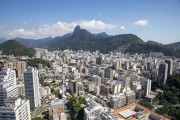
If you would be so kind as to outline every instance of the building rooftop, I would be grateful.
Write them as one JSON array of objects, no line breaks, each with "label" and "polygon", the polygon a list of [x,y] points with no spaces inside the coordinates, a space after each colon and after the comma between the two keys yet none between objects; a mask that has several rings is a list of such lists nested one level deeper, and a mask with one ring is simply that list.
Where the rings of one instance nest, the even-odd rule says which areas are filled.
[{"label": "building rooftop", "polygon": [[[156,113],[153,111],[152,111],[145,107],[140,105],[141,104],[134,103],[132,104],[131,104],[121,108],[114,111],[113,114],[117,117],[124,120],[128,118],[128,119],[133,120],[138,120],[137,116],[136,118],[137,114],[138,114],[140,113],[146,115],[150,117],[153,116],[153,118],[156,118],[158,120],[170,120],[170,119],[166,117]],[[137,107],[139,108],[137,109],[141,109],[144,111],[135,111],[134,108]]]},{"label": "building rooftop", "polygon": [[126,96],[131,96],[135,94],[134,91],[130,90],[130,91],[125,92]]},{"label": "building rooftop", "polygon": [[146,96],[146,98],[153,99],[157,96],[153,95],[154,94],[148,94],[150,95]]},{"label": "building rooftop", "polygon": [[125,110],[121,112],[118,113],[125,118],[128,118],[136,114],[136,112],[132,111],[134,110],[129,109]]}]

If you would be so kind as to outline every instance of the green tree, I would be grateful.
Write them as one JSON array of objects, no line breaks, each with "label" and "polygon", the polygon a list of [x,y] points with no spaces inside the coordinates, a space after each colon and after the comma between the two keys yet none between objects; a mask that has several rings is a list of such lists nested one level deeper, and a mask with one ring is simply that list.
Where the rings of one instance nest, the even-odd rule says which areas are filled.
[{"label": "green tree", "polygon": [[30,66],[38,68],[38,64],[42,64],[44,66],[42,67],[48,66],[48,61],[44,60],[40,58],[34,58],[36,59],[31,59],[27,61],[27,65]]},{"label": "green tree", "polygon": [[180,74],[175,74],[173,75],[168,76],[167,81],[165,85],[161,86],[162,91],[163,89],[163,94],[161,93],[156,96],[156,98],[159,100],[159,104],[164,106],[161,108],[159,108],[155,111],[163,115],[167,115],[171,117],[172,120],[179,120],[180,116],[180,107],[175,105],[178,105],[180,102]]},{"label": "green tree", "polygon": [[62,98],[62,94],[59,93],[59,91],[53,91],[52,94],[54,94],[57,98],[61,99]]},{"label": "green tree", "polygon": [[44,115],[44,119],[49,119],[49,113],[50,112],[46,111],[42,113]]},{"label": "green tree", "polygon": [[143,101],[145,100],[140,100],[139,103],[140,104],[151,109],[153,108],[153,105],[149,102]]},{"label": "green tree", "polygon": [[[84,111],[83,113],[84,109],[85,108],[81,107],[81,104],[85,104],[85,98],[81,96],[77,97],[72,97],[70,98],[70,102],[72,106],[74,114],[73,117],[74,120],[76,117],[76,120],[78,119],[79,120],[83,120],[84,116]],[[71,118],[72,120],[72,117]]]}]

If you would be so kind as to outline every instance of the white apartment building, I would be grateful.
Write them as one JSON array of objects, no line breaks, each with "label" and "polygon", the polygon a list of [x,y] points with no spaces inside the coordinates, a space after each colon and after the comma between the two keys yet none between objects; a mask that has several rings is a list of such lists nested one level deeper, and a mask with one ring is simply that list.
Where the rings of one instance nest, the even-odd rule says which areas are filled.
[{"label": "white apartment building", "polygon": [[84,120],[94,120],[96,118],[100,118],[100,112],[103,107],[92,99],[88,99],[90,98],[86,99],[87,103],[87,106],[89,107],[84,108]]},{"label": "white apartment building", "polygon": [[4,100],[8,98],[9,97],[18,97],[18,90],[16,84],[16,74],[14,70],[10,70],[8,67],[8,69],[4,69],[1,71],[0,72],[0,106],[4,106],[3,105]]},{"label": "white apartment building", "polygon": [[119,120],[118,118],[111,113],[110,113],[108,108],[106,107],[104,107],[99,104],[95,101],[93,100],[95,99],[87,98],[86,99],[87,104],[86,106],[88,107],[84,108],[84,120]]},{"label": "white apartment building", "polygon": [[19,98],[9,98],[4,101],[4,106],[0,107],[0,120],[31,120],[30,111],[29,100],[23,100]]},{"label": "white apartment building", "polygon": [[151,80],[148,79],[144,82],[146,83],[145,86],[145,93],[146,91],[145,96],[148,96],[151,91]]},{"label": "white apartment building", "polygon": [[130,104],[135,102],[135,95],[134,91],[130,90],[130,91],[125,92],[126,100],[126,104]]},{"label": "white apartment building", "polygon": [[39,88],[39,83],[38,70],[37,70],[33,68],[28,68],[28,69],[24,74],[24,79],[25,89],[25,93],[26,99],[29,99],[30,103],[30,108],[33,109],[36,107],[41,105],[41,100]]},{"label": "white apartment building", "polygon": [[0,85],[0,106],[4,106],[3,105],[4,100],[8,98],[9,97],[18,97],[18,90],[17,86],[9,86],[8,82],[1,82]]},{"label": "white apartment building", "polygon": [[122,81],[123,85],[123,87],[129,87],[130,89],[130,77],[125,75],[120,75],[122,76],[119,76],[118,80],[121,81]]},{"label": "white apartment building", "polygon": [[12,70],[9,68],[5,69],[2,69],[2,71],[0,71],[0,82],[7,81],[8,81],[9,85],[11,86],[16,85],[16,75],[15,70]]},{"label": "white apartment building", "polygon": [[114,109],[117,109],[122,107],[126,105],[126,98],[125,94],[121,93],[119,93],[119,94],[111,96],[110,101],[110,107]]}]

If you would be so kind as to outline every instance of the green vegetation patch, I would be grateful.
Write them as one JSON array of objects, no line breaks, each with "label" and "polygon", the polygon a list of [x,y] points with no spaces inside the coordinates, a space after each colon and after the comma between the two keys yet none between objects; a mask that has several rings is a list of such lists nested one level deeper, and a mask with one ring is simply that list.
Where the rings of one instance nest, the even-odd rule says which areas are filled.
[{"label": "green vegetation patch", "polygon": [[163,91],[163,94],[158,94],[156,98],[159,100],[159,104],[163,105],[163,107],[161,108],[159,108],[155,111],[163,115],[165,115],[170,116],[172,120],[179,120],[180,116],[180,74],[177,74],[169,76],[165,85],[160,86]]},{"label": "green vegetation patch", "polygon": [[85,97],[80,96],[78,97],[72,97],[70,98],[70,102],[72,106],[74,114],[75,115],[71,116],[71,119],[74,120],[83,120],[84,118],[84,107],[81,106],[81,104],[85,104]]},{"label": "green vegetation patch", "polygon": [[30,66],[38,68],[38,64],[42,64],[43,67],[48,66],[48,61],[44,60],[40,58],[34,58],[36,59],[31,59],[27,61],[27,65]]}]

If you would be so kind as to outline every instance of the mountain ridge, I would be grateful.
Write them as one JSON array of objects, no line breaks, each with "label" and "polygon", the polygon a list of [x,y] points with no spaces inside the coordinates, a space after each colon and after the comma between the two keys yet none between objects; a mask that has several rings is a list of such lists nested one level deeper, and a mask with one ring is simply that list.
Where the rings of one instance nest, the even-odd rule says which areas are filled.
[{"label": "mountain ridge", "polygon": [[[94,34],[90,32],[85,29],[80,28],[80,27],[81,26],[77,25],[72,33],[68,33],[62,36],[58,36],[54,38],[50,37],[48,38],[38,39],[36,40],[30,39],[16,38],[17,41],[28,47],[36,47],[52,49],[58,49],[65,50],[63,49],[82,50],[88,50],[92,51],[99,50],[100,52],[107,53],[110,51],[114,51],[117,50],[122,47],[126,46],[123,52],[136,53],[142,53],[157,52],[161,52],[165,54],[165,55],[172,56],[180,57],[180,53],[178,53],[180,48],[180,44],[177,45],[176,43],[172,44],[164,45],[160,43],[151,40],[146,42],[145,42],[140,38],[137,36],[133,34],[122,34],[111,36],[107,34],[104,32],[96,34]],[[176,49],[174,49],[174,45],[176,45]]]},{"label": "mountain ridge", "polygon": [[80,26],[76,26],[72,34],[72,36],[67,39],[57,41],[53,44],[51,44],[50,48],[60,49],[64,50],[69,48],[73,50],[88,50],[93,51],[98,50],[101,52],[107,53],[110,51],[112,51],[119,48],[120,46],[130,44],[135,42],[139,43],[143,43],[144,45],[144,41],[142,39],[135,35],[131,34],[123,34],[114,36],[110,36],[105,33],[93,34],[88,31],[84,29],[81,29]]},{"label": "mountain ridge", "polygon": [[174,43],[166,44],[165,46],[169,48],[176,49],[176,50],[180,50],[180,42],[176,42]]}]

